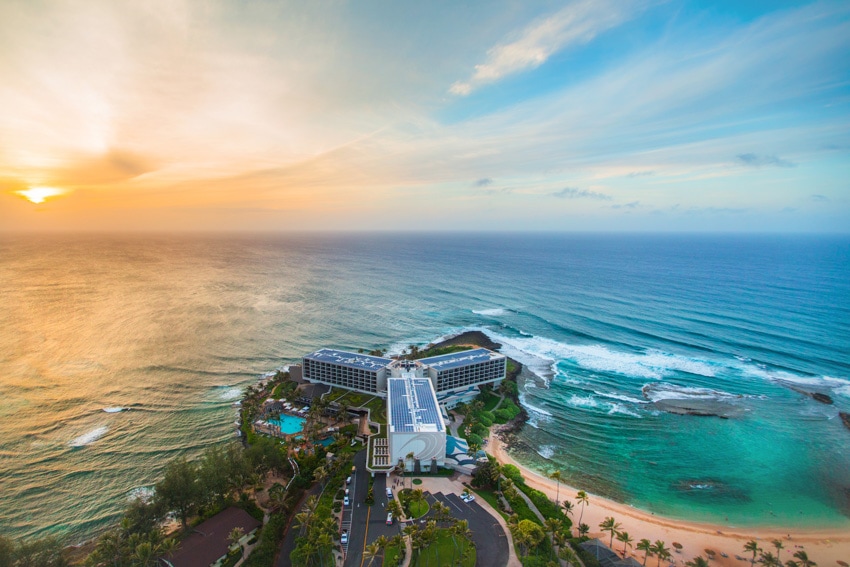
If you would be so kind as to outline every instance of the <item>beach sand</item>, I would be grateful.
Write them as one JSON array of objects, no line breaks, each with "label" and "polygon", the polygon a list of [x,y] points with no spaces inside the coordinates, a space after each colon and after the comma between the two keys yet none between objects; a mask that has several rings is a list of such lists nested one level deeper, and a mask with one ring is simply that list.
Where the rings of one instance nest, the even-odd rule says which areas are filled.
[{"label": "beach sand", "polygon": [[[807,553],[810,560],[817,562],[818,567],[836,567],[838,560],[850,562],[850,534],[845,530],[796,530],[792,531],[766,528],[743,529],[665,518],[588,493],[590,504],[584,507],[582,522],[590,526],[590,537],[598,537],[607,544],[610,539],[609,534],[601,532],[598,526],[607,516],[614,517],[636,542],[645,537],[652,541],[663,540],[671,550],[676,565],[681,565],[699,555],[705,556],[705,548],[716,551],[715,559],[710,562],[712,567],[748,567],[750,562],[738,561],[735,556],[752,557],[743,550],[746,541],[755,539],[763,549],[776,553],[771,541],[781,539],[784,545],[780,557],[784,564],[802,547]],[[557,483],[522,465],[509,455],[502,441],[493,433],[486,448],[501,464],[513,464],[521,469],[528,485],[545,493],[554,501]],[[577,489],[560,483],[561,502],[568,498],[574,501]],[[572,516],[574,525],[578,524],[581,507],[576,507]],[[630,549],[630,554],[643,564],[643,553]],[[671,545],[673,541],[683,545],[681,552],[675,552]],[[657,566],[657,558],[649,557],[647,567]],[[615,540],[612,547],[619,553],[622,549],[622,544]],[[728,558],[721,557],[721,552],[728,554]]]}]

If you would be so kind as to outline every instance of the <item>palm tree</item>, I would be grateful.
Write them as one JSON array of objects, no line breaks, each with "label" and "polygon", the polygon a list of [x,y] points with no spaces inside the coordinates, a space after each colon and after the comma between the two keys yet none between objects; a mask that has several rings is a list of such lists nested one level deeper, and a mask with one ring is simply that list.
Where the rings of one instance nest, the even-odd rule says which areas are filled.
[{"label": "palm tree", "polygon": [[784,546],[781,540],[775,538],[772,542],[777,551],[776,559],[781,565],[780,553],[781,555],[781,550]]},{"label": "palm tree", "polygon": [[801,563],[797,561],[792,559],[790,559],[786,561],[785,566],[786,567],[801,567]]},{"label": "palm tree", "polygon": [[756,559],[757,555],[761,550],[758,544],[755,540],[750,540],[745,544],[744,549],[745,552],[752,552],[751,566],[754,566]]},{"label": "palm tree", "polygon": [[611,537],[610,538],[609,547],[611,547],[613,543],[613,539],[615,535],[618,531],[622,524],[617,523],[613,517],[606,517],[599,525],[600,529],[604,532],[609,532]]},{"label": "palm tree", "polygon": [[802,567],[816,567],[817,563],[809,559],[805,550],[801,549],[795,552],[793,556],[798,559]]},{"label": "palm tree", "polygon": [[661,560],[665,560],[671,557],[670,550],[665,546],[665,542],[661,540],[655,540],[657,541],[653,544],[652,551],[658,558],[658,567],[660,567]]},{"label": "palm tree", "polygon": [[559,504],[559,489],[560,481],[562,478],[562,474],[560,470],[556,470],[549,474],[550,479],[556,480],[556,496],[555,505],[558,506]]},{"label": "palm tree", "polygon": [[692,560],[686,562],[685,565],[689,567],[708,567],[709,565],[708,560],[700,555],[696,557]]},{"label": "palm tree", "polygon": [[625,559],[628,547],[631,547],[634,540],[627,532],[623,531],[624,532],[618,532],[616,536],[618,540],[624,544],[623,553],[623,558]]},{"label": "palm tree", "polygon": [[380,554],[381,550],[377,542],[373,542],[373,543],[366,545],[363,554],[363,558],[370,560],[368,564],[371,567],[376,557]]},{"label": "palm tree", "polygon": [[774,556],[772,552],[766,551],[762,551],[759,557],[758,562],[765,567],[783,567],[777,556]]},{"label": "palm tree", "polygon": [[581,504],[581,510],[579,522],[580,526],[582,521],[583,516],[583,512],[585,505],[589,505],[589,499],[587,493],[582,490],[578,490],[576,498],[577,502]]},{"label": "palm tree", "polygon": [[[405,461],[410,461],[412,469],[411,470],[411,474],[413,471],[413,463],[415,459],[415,454],[411,450],[405,457]],[[411,489],[412,487],[412,476],[411,478]]]},{"label": "palm tree", "polygon": [[588,535],[590,527],[586,524],[582,523],[580,523],[578,527],[578,531],[581,538]]},{"label": "palm tree", "polygon": [[561,505],[563,508],[564,512],[567,517],[571,516],[572,513],[574,509],[574,504],[569,500],[565,500]]},{"label": "palm tree", "polygon": [[639,541],[636,546],[636,550],[644,551],[645,553],[643,564],[645,566],[647,561],[648,555],[652,554],[652,550],[653,548],[652,544],[650,540],[644,538]]},{"label": "palm tree", "polygon": [[245,534],[244,528],[237,526],[230,532],[228,536],[228,540],[234,545],[240,544],[240,549],[241,547],[240,541]]}]

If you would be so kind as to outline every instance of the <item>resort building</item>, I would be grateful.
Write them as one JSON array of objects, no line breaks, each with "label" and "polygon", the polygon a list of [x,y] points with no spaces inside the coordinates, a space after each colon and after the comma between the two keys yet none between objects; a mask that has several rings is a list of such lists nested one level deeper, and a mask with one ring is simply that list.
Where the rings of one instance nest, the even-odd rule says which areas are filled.
[{"label": "resort building", "polygon": [[465,351],[417,360],[427,370],[427,374],[434,385],[435,391],[439,394],[444,394],[466,390],[471,386],[501,381],[505,377],[506,369],[506,356],[483,348],[479,348]]},{"label": "resort building", "polygon": [[378,393],[386,390],[387,366],[394,360],[386,358],[348,352],[339,350],[324,348],[303,357],[303,378],[311,382],[316,382],[333,386],[337,386],[365,393]]},{"label": "resort building", "polygon": [[417,360],[397,360],[324,348],[303,357],[303,378],[311,382],[337,386],[357,391],[385,396],[387,391],[387,382],[390,377],[400,377],[405,373],[410,373],[417,378],[426,378],[430,380],[441,404],[450,408],[458,403],[472,399],[478,392],[477,385],[498,382],[504,379],[506,371],[506,356],[483,348],[479,348]]},{"label": "resort building", "polygon": [[[388,430],[389,464],[404,463],[405,470],[412,471],[418,461],[421,467],[429,470],[444,465],[446,453],[446,429],[431,380],[427,378],[416,377],[413,370],[402,372],[402,377],[393,377],[388,380]],[[410,454],[414,459],[408,459]]]}]

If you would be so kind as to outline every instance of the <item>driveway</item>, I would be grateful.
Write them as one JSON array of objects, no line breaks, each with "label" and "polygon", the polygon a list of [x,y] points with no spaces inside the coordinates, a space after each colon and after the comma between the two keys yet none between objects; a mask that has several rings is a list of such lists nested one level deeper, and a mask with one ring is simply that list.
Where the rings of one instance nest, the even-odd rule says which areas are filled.
[{"label": "driveway", "polygon": [[474,501],[470,503],[463,502],[457,494],[449,494],[438,493],[428,496],[429,503],[439,500],[448,506],[455,518],[467,521],[472,534],[472,538],[476,548],[476,566],[485,567],[506,567],[509,559],[509,550],[507,538],[503,528],[492,515]]}]

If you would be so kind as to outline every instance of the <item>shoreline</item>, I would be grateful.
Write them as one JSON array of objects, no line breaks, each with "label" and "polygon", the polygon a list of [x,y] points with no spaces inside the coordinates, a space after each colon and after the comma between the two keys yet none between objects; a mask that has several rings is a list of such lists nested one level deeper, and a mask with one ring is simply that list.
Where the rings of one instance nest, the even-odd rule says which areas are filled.
[{"label": "shoreline", "polygon": [[[836,565],[838,560],[848,561],[850,557],[850,531],[838,529],[796,529],[792,532],[778,527],[731,528],[727,526],[668,518],[599,496],[588,493],[589,503],[584,509],[582,522],[590,526],[589,535],[607,543],[611,537],[599,529],[599,523],[607,516],[612,516],[637,542],[642,538],[665,541],[669,547],[673,541],[683,544],[681,552],[673,551],[671,559],[679,566],[698,555],[705,555],[704,550],[711,549],[718,552],[711,564],[725,567],[744,566],[744,562],[737,560],[734,556],[752,557],[742,550],[748,540],[756,540],[765,550],[776,552],[771,540],[780,539],[784,545],[781,556],[784,561],[790,559],[797,550],[804,548],[811,559],[821,567]],[[557,490],[555,482],[518,461],[510,455],[498,432],[492,429],[486,450],[502,464],[512,464],[521,470],[529,486],[543,492],[554,500]],[[560,486],[561,501],[568,499],[573,500],[578,489],[562,482]],[[643,564],[643,553],[632,550],[628,553]],[[577,526],[581,507],[576,507],[572,515],[574,523]],[[619,553],[623,546],[615,540],[613,547]],[[728,553],[728,558],[720,557],[720,552]],[[646,562],[651,566],[657,558]]]}]

